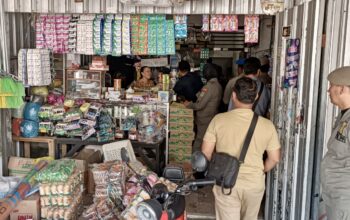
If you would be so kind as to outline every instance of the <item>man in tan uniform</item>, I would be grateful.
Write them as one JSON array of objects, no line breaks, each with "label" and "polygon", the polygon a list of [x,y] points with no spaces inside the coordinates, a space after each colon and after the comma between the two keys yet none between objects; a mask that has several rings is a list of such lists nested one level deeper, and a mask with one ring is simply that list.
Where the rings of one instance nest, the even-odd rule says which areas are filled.
[{"label": "man in tan uniform", "polygon": [[[280,157],[280,144],[276,130],[272,122],[260,116],[255,129],[243,164],[241,165],[236,183],[232,190],[231,195],[224,195],[221,190],[221,186],[214,186],[213,191],[215,198],[216,220],[256,220],[258,214],[265,188],[265,173],[272,169],[279,161]],[[211,122],[207,130],[203,140],[202,151],[210,161],[214,149],[218,152],[223,152],[229,154],[238,158],[249,127],[254,114],[252,110],[252,106],[257,96],[257,85],[254,80],[246,77],[242,77],[236,81],[233,91],[232,98],[235,107],[232,111],[215,116]],[[263,154],[267,151],[267,159],[263,163]]]},{"label": "man in tan uniform", "polygon": [[198,94],[197,102],[191,102],[185,101],[184,104],[187,108],[193,109],[195,112],[195,123],[197,127],[195,140],[194,142],[192,152],[199,151],[203,140],[204,135],[209,124],[213,117],[217,114],[222,95],[222,88],[217,78],[217,73],[215,68],[211,64],[207,64],[204,68],[203,73],[204,77],[207,81],[206,85],[204,86]]},{"label": "man in tan uniform", "polygon": [[327,145],[328,150],[322,161],[321,166],[322,199],[323,198],[326,205],[327,219],[332,220],[350,220],[350,109],[350,66],[337,69],[328,75],[330,86],[328,90],[331,102],[335,105],[338,106],[341,111],[336,121]]}]

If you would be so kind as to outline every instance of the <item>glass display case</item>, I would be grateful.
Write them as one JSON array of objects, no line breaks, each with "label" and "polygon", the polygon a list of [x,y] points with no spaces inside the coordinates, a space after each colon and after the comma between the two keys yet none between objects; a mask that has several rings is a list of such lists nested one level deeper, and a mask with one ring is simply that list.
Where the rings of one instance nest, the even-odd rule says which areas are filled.
[{"label": "glass display case", "polygon": [[77,98],[98,99],[102,99],[102,89],[105,85],[105,71],[89,70],[67,70],[65,79],[65,93],[66,97],[73,98],[73,99]]}]

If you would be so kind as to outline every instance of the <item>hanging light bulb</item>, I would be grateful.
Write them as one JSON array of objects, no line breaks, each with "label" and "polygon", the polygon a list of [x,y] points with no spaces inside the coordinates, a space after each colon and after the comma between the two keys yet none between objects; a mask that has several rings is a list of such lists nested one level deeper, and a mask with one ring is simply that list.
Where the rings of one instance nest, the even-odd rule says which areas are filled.
[{"label": "hanging light bulb", "polygon": [[279,12],[283,11],[284,7],[284,0],[261,0],[261,4],[262,10],[265,14],[269,15],[273,15]]}]

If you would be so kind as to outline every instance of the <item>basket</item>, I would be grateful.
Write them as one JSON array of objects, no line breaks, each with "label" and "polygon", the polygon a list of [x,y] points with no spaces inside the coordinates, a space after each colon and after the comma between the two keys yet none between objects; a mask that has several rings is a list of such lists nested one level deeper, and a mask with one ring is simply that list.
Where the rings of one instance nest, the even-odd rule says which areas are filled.
[{"label": "basket", "polygon": [[131,143],[130,140],[124,140],[116,142],[115,142],[103,145],[102,147],[105,161],[122,160],[121,155],[121,150],[122,148],[126,148],[128,155],[130,159],[130,162],[132,162],[136,161],[136,157]]}]

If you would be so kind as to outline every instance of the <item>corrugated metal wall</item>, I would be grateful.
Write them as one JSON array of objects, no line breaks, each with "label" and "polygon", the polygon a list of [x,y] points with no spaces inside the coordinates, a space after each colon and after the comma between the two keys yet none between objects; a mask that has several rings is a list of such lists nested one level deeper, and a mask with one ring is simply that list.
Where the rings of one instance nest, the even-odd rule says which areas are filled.
[{"label": "corrugated metal wall", "polygon": [[[316,120],[319,86],[322,35],[324,14],[324,0],[308,1],[301,5],[294,7],[276,15],[274,53],[274,72],[272,110],[273,108],[273,120],[279,132],[282,148],[282,160],[277,169],[269,176],[268,180],[269,184],[267,197],[268,203],[266,207],[265,218],[270,220],[285,219],[297,220],[314,218],[311,212],[311,202],[313,195],[311,192],[313,177],[313,166],[314,156],[316,152],[315,147]],[[282,26],[291,26],[291,38],[299,38],[301,43],[300,48],[300,66],[298,76],[298,84],[297,88],[284,88],[284,81],[286,57],[286,45],[287,39],[281,37]]]},{"label": "corrugated metal wall", "polygon": [[[2,155],[2,160],[3,174],[6,175],[8,174],[7,166],[8,156],[11,154],[12,148],[11,125],[10,127],[11,122],[11,111],[7,109],[0,109],[0,151]],[[8,38],[6,36],[7,31],[8,33],[7,17],[4,12],[3,3],[4,0],[1,0],[0,3],[0,69],[7,71],[9,71],[9,52],[8,48],[9,48]]]},{"label": "corrugated metal wall", "polygon": [[128,6],[123,4],[118,0],[86,0],[82,3],[77,3],[73,0],[6,0],[5,8],[7,12],[26,12],[30,13],[34,12],[41,13],[134,13],[151,14],[155,13],[164,14],[262,14],[260,4],[260,0],[193,0],[187,1],[181,6],[167,7],[163,8],[157,7],[142,7]]},{"label": "corrugated metal wall", "polygon": [[[320,102],[318,110],[318,117],[317,121],[318,125],[316,145],[325,147],[317,149],[317,153],[315,163],[315,179],[313,189],[315,195],[321,191],[319,175],[320,162],[327,149],[326,144],[331,134],[331,129],[336,117],[340,110],[330,103],[329,97],[327,93],[328,85],[327,77],[330,72],[339,67],[350,65],[350,4],[348,0],[328,0],[326,15],[326,23],[324,32],[325,36],[325,46],[321,63],[320,90],[319,96],[320,98]],[[315,199],[313,203],[313,211],[317,212],[319,208],[319,200]]]}]

